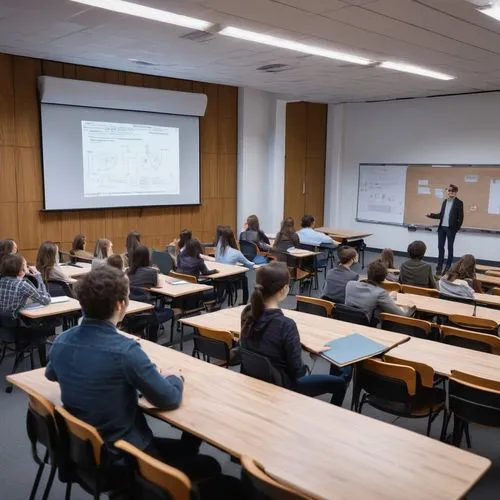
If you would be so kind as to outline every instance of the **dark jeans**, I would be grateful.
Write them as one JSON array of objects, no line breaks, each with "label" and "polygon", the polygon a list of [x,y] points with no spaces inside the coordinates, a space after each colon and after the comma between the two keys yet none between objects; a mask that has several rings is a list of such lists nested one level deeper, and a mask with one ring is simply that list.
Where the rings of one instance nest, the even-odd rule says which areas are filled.
[{"label": "dark jeans", "polygon": [[240,283],[242,290],[243,297],[242,298],[242,302],[243,304],[247,304],[249,298],[248,279],[246,273],[245,273],[243,274],[242,274],[240,279]]},{"label": "dark jeans", "polygon": [[338,368],[331,364],[329,376],[325,374],[309,375],[303,376],[297,380],[297,392],[306,395],[314,397],[327,393],[332,393],[330,403],[340,406],[342,405],[349,383],[352,377],[352,367],[348,366],[343,368]]},{"label": "dark jeans", "polygon": [[456,231],[450,229],[446,227],[441,227],[438,231],[438,257],[437,270],[441,271],[443,266],[445,249],[445,245],[446,239],[448,243],[447,247],[448,253],[445,269],[449,269],[451,267],[453,259],[453,249]]},{"label": "dark jeans", "polygon": [[209,499],[231,500],[237,498],[241,498],[241,482],[234,478],[221,475],[221,467],[215,458],[205,455],[197,454],[201,443],[200,439],[184,431],[180,440],[154,437],[153,442],[143,451],[157,459],[182,471],[195,483],[195,487],[198,491],[202,500]]}]

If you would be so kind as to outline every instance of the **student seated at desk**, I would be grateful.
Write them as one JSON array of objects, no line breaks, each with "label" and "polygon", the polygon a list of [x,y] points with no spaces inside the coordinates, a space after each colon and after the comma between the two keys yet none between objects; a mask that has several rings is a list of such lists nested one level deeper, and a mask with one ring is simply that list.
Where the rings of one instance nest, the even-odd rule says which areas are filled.
[{"label": "student seated at desk", "polygon": [[95,247],[94,255],[94,259],[92,260],[91,269],[93,270],[103,266],[106,264],[106,261],[109,256],[112,255],[113,243],[108,239],[102,238],[97,241]]},{"label": "student seated at desk", "polygon": [[160,438],[154,436],[138,403],[139,394],[161,410],[176,409],[181,403],[183,392],[183,378],[179,370],[172,368],[166,371],[159,370],[142,349],[138,341],[120,334],[115,326],[124,318],[128,302],[129,288],[128,279],[119,271],[109,266],[103,266],[90,272],[80,279],[75,287],[84,315],[81,325],[71,328],[57,337],[51,350],[45,374],[48,379],[60,383],[62,404],[72,415],[97,428],[106,445],[110,447],[119,439],[124,439],[145,452],[183,471],[193,480],[220,475],[220,467],[216,460],[210,457],[198,455],[200,440],[185,432],[180,440]]},{"label": "student seated at desk", "polygon": [[[26,261],[23,256],[17,253],[5,257],[2,266],[2,276],[0,280],[0,314],[8,316],[12,318],[17,318],[19,310],[23,308],[29,301],[43,305],[48,305],[52,301],[44,283],[40,272],[33,266],[28,267]],[[24,277],[28,275],[33,277],[38,286],[36,287]]]},{"label": "student seated at desk", "polygon": [[439,287],[440,293],[454,297],[461,298],[474,299],[474,292],[482,293],[482,289],[480,283],[475,279],[476,273],[475,268],[476,262],[474,256],[470,254],[466,254],[456,263],[448,273],[439,280]]},{"label": "student seated at desk", "polygon": [[[394,261],[394,255],[393,250],[389,248],[382,249],[379,259],[382,263],[388,270],[396,268]],[[393,282],[397,282],[399,277],[389,271],[387,272],[386,280]]]},{"label": "student seated at desk", "polygon": [[392,297],[381,285],[386,278],[387,270],[385,266],[378,260],[370,263],[368,267],[368,279],[366,282],[352,281],[348,282],[346,286],[345,304],[359,309],[364,312],[367,318],[371,323],[379,311],[406,316],[412,316],[415,310],[414,306],[403,309],[396,304]]},{"label": "student seated at desk", "polygon": [[83,233],[78,233],[74,238],[72,243],[72,247],[69,253],[73,256],[88,260],[92,260],[93,256],[91,253],[86,251],[86,237]]},{"label": "student seated at desk", "polygon": [[275,254],[278,260],[282,262],[288,262],[290,267],[294,267],[295,262],[292,258],[285,254],[290,248],[294,247],[298,248],[300,243],[299,238],[296,233],[294,225],[294,219],[291,217],[287,217],[282,221],[280,230],[277,234],[273,245],[273,249],[281,253]]},{"label": "student seated at desk", "polygon": [[123,254],[124,266],[127,267],[129,266],[133,259],[133,254],[136,248],[141,245],[140,240],[140,232],[133,231],[128,233],[126,240],[126,252]]},{"label": "student seated at desk", "polygon": [[[217,263],[218,262],[234,265],[239,263],[250,269],[254,269],[254,263],[246,259],[242,253],[238,249],[233,231],[229,226],[225,226],[222,230],[221,235],[216,248],[216,254],[215,258]],[[239,281],[240,281],[243,293],[243,304],[247,304],[249,295],[248,288],[248,279],[245,272],[238,276]]]},{"label": "student seated at desk", "polygon": [[1,274],[1,269],[4,259],[9,255],[16,254],[18,251],[17,245],[15,241],[11,239],[3,239],[5,240],[0,240],[0,276]]},{"label": "student seated at desk", "polygon": [[426,244],[422,241],[418,240],[409,244],[407,251],[410,258],[401,265],[399,278],[399,282],[403,284],[428,288],[437,288],[434,278],[431,265],[422,261],[426,251]]},{"label": "student seated at desk", "polygon": [[253,243],[262,251],[269,251],[271,247],[269,239],[266,235],[260,228],[259,220],[256,215],[250,215],[247,220],[244,230],[240,234],[240,241],[245,241]]},{"label": "student seated at desk", "polygon": [[37,269],[40,271],[42,278],[46,283],[49,280],[55,280],[70,284],[74,281],[65,275],[58,266],[58,255],[59,251],[57,245],[49,241],[44,241],[40,247],[37,254],[36,265]]},{"label": "student seated at desk", "polygon": [[207,276],[218,272],[216,269],[212,270],[208,269],[205,262],[202,258],[203,250],[200,242],[196,239],[190,239],[183,248],[183,252],[178,255],[177,264],[177,271],[181,273],[192,275],[197,277],[201,276]]},{"label": "student seated at desk", "polygon": [[285,263],[273,262],[258,269],[256,275],[256,286],[251,298],[251,304],[243,310],[242,315],[241,346],[266,357],[282,376],[284,386],[305,395],[316,396],[327,393],[332,393],[331,403],[341,406],[351,377],[352,371],[350,367],[339,369],[331,365],[330,374],[318,375],[306,375],[307,369],[302,360],[302,352],[299,334],[296,323],[284,315],[278,305],[287,297],[289,290],[289,274]]},{"label": "student seated at desk", "polygon": [[114,255],[109,256],[106,261],[107,265],[108,265],[117,269],[123,272],[125,268],[124,263],[124,261],[121,255],[117,254],[112,254]]},{"label": "student seated at desk", "polygon": [[300,243],[302,244],[314,246],[322,246],[330,248],[335,248],[337,245],[334,240],[325,234],[315,230],[315,218],[311,215],[304,215],[301,222],[301,229],[297,233]]},{"label": "student seated at desk", "polygon": [[351,270],[352,265],[358,262],[358,253],[354,248],[347,246],[339,248],[338,255],[340,264],[328,271],[323,290],[323,299],[329,300],[334,302],[343,304],[345,301],[345,294],[346,286],[349,281],[355,281],[359,280],[359,274]]},{"label": "student seated at desk", "polygon": [[160,287],[163,286],[163,280],[160,278],[158,269],[151,266],[149,249],[141,244],[135,250],[133,254],[133,259],[128,269],[128,275],[130,282],[130,286],[144,288]]}]

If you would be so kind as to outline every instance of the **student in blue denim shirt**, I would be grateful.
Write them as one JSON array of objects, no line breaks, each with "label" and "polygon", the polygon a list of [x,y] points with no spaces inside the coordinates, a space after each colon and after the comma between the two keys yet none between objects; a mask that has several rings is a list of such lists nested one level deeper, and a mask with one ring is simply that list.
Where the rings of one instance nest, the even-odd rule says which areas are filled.
[{"label": "student in blue denim shirt", "polygon": [[138,406],[139,393],[156,407],[165,410],[175,409],[181,404],[183,389],[183,378],[176,368],[163,373],[154,365],[136,340],[120,334],[115,325],[124,318],[128,302],[129,282],[123,272],[106,265],[87,273],[74,287],[84,313],[82,324],[62,333],[54,342],[45,374],[49,380],[60,382],[62,404],[72,415],[96,427],[107,445],[112,446],[115,441],[123,439],[151,455],[182,470],[194,480],[220,475],[220,467],[216,460],[207,456],[198,455],[200,440],[184,432],[181,440],[154,437],[144,415]]}]

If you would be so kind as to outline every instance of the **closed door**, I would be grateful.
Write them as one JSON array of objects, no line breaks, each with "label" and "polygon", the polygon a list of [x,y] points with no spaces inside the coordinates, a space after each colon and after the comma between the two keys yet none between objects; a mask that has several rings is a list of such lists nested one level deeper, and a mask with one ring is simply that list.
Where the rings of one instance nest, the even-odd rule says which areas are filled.
[{"label": "closed door", "polygon": [[327,109],[326,104],[300,102],[287,104],[286,115],[285,164],[285,182],[284,215],[293,217],[298,230],[302,216],[307,213],[315,216],[317,225],[323,225],[326,145]]}]

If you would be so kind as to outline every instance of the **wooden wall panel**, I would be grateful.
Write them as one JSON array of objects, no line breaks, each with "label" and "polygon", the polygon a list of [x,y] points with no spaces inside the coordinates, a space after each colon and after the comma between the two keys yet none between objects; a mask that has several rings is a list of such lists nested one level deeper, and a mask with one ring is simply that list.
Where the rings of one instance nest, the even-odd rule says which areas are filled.
[{"label": "wooden wall panel", "polygon": [[[61,243],[62,248],[68,248],[75,234],[82,232],[86,234],[90,251],[98,238],[105,236],[113,240],[115,251],[123,251],[127,232],[134,230],[140,231],[145,244],[162,248],[176,236],[182,228],[189,228],[202,240],[212,241],[217,223],[226,223],[234,226],[236,221],[236,206],[238,90],[234,87],[138,74],[0,54],[0,238],[11,237],[17,240],[21,250],[33,263],[39,244],[47,239]],[[39,107],[37,95],[37,78],[41,75],[189,92],[205,92],[209,98],[206,115],[200,120],[201,206],[132,208],[48,213],[41,211],[43,203]]]}]

